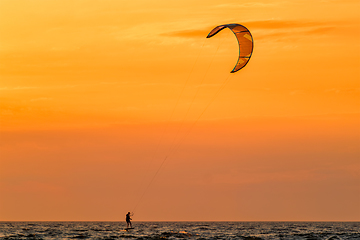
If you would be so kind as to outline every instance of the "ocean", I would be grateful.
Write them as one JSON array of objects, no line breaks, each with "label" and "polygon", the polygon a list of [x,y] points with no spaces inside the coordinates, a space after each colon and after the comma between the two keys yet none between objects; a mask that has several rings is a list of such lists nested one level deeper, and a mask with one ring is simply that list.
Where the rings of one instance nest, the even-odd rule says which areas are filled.
[{"label": "ocean", "polygon": [[360,222],[133,222],[133,229],[127,231],[123,229],[127,226],[124,222],[0,222],[0,239],[244,239],[251,240],[290,239],[299,240],[303,239],[312,240],[322,239],[326,240],[345,239],[360,239]]}]

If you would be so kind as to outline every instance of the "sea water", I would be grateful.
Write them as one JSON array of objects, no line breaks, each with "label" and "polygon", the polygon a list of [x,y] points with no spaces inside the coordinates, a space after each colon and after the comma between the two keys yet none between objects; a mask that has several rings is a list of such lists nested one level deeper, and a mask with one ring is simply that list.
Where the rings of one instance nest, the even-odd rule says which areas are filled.
[{"label": "sea water", "polygon": [[126,227],[124,222],[0,222],[0,239],[246,239],[250,240],[261,239],[267,240],[274,239],[322,239],[326,240],[345,239],[360,239],[360,222],[133,222],[134,229],[128,230],[124,230]]}]

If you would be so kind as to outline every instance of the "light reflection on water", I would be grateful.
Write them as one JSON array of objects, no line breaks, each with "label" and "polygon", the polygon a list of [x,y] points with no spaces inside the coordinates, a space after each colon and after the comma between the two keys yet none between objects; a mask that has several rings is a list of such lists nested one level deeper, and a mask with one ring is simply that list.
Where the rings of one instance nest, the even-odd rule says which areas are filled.
[{"label": "light reflection on water", "polygon": [[124,230],[126,226],[124,222],[0,222],[0,239],[262,239],[266,240],[275,239],[322,239],[326,240],[345,239],[360,239],[360,222],[133,222],[134,229],[128,231]]}]

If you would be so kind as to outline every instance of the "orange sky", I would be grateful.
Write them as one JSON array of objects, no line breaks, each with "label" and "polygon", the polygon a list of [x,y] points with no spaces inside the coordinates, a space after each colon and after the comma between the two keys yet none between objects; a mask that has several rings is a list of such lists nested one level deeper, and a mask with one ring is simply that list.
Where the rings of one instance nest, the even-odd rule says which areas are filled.
[{"label": "orange sky", "polygon": [[[143,0],[121,1],[94,1],[0,0],[0,220],[94,220],[123,221],[126,212],[135,209],[134,220],[234,220],[242,221],[301,220],[349,221],[360,220],[360,34],[359,0],[234,1],[228,0],[188,1],[147,1]],[[252,33],[255,43],[253,55],[248,65],[235,74],[229,74],[236,62],[238,52],[236,39],[228,29],[209,39],[204,38],[217,25],[235,22],[245,25]],[[166,156],[168,157],[149,189],[145,190]]]}]

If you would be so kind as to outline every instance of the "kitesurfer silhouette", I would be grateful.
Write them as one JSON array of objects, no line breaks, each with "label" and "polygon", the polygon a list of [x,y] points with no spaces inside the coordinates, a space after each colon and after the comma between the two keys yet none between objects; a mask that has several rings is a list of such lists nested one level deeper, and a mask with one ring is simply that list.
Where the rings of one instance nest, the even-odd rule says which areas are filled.
[{"label": "kitesurfer silhouette", "polygon": [[130,224],[130,228],[132,228],[132,225],[130,220],[132,220],[130,216],[131,213],[129,211],[126,215],[126,219],[127,227],[128,229]]}]

